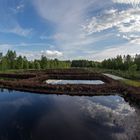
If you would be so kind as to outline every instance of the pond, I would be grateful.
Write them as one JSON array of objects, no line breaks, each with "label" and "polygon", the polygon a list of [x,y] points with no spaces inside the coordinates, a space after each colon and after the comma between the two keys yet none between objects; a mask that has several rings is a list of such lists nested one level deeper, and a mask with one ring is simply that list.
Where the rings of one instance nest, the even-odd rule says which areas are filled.
[{"label": "pond", "polygon": [[104,84],[104,82],[100,80],[64,80],[60,79],[62,80],[53,79],[50,79],[46,80],[47,85],[48,84],[53,84],[54,85],[59,84],[57,85],[61,84],[63,85],[66,84],[92,84],[97,85]]},{"label": "pond", "polygon": [[132,140],[139,139],[140,127],[140,110],[137,108],[131,107],[122,97],[118,96],[105,96],[83,97],[78,96],[58,95],[48,95],[28,93],[21,92],[15,91],[2,90],[0,94],[0,140]]}]

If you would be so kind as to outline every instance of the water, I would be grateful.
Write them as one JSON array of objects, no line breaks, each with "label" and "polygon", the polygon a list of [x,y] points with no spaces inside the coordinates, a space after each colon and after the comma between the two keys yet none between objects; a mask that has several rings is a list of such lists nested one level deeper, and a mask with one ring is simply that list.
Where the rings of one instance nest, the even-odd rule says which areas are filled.
[{"label": "water", "polygon": [[44,95],[20,92],[15,91],[11,92],[5,90],[0,93],[0,140],[132,140],[139,139],[140,127],[140,113],[139,109],[130,106],[122,97],[118,96],[104,96],[84,97],[72,96],[74,97],[63,95],[59,96],[55,95]]},{"label": "water", "polygon": [[96,84],[94,85],[104,84],[104,82],[100,80],[59,80],[53,79],[50,79],[46,80],[46,83],[55,85],[56,84]]}]

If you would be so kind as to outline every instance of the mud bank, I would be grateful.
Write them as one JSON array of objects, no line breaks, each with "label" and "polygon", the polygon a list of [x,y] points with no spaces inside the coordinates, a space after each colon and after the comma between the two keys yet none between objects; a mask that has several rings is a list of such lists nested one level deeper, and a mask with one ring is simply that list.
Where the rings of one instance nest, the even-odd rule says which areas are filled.
[{"label": "mud bank", "polygon": [[[120,93],[125,99],[135,103],[138,104],[140,103],[140,88],[136,88],[124,85],[115,80],[112,79],[104,75],[97,73],[90,73],[84,70],[80,70],[69,69],[65,70],[57,70],[37,71],[27,71],[23,73],[8,74],[0,74],[0,88],[5,88],[13,90],[25,91],[30,92],[48,94],[56,94],[60,95],[64,94],[69,95],[75,96],[73,95],[84,96],[107,95],[111,95],[113,94]],[[59,79],[80,80],[100,80],[104,82],[105,83],[100,85],[82,84],[76,84],[56,85],[48,84],[44,81],[48,79]]]}]

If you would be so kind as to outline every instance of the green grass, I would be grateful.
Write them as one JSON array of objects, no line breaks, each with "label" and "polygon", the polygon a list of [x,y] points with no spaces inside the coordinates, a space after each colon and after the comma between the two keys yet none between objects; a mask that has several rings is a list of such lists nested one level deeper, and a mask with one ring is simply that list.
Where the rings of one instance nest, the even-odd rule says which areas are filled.
[{"label": "green grass", "polygon": [[140,81],[130,80],[126,79],[124,80],[120,80],[121,82],[127,85],[133,86],[136,87],[140,87]]},{"label": "green grass", "polygon": [[0,71],[0,73],[15,73],[21,71],[19,70],[4,70]]},{"label": "green grass", "polygon": [[112,71],[114,70],[110,71],[110,73],[124,78],[134,80],[140,80],[140,71],[133,72],[127,71],[121,71],[117,70],[119,71],[116,70]]},{"label": "green grass", "polygon": [[140,80],[140,71],[131,72],[129,71],[115,70],[109,69],[95,68],[87,68],[88,71],[93,72],[103,73],[107,73],[122,77],[127,79],[136,80]]},{"label": "green grass", "polygon": [[18,69],[16,69],[12,69],[14,70],[1,70],[0,73],[22,73],[26,71],[27,70],[21,69],[16,70]]}]

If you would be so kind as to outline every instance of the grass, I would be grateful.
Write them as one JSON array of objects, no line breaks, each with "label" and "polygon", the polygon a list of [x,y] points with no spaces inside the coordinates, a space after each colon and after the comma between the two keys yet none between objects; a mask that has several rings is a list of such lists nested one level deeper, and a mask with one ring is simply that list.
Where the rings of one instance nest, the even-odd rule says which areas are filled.
[{"label": "grass", "polygon": [[0,73],[12,73],[10,74],[15,73],[22,73],[26,71],[27,70],[20,69],[16,70],[18,69],[15,69],[11,70],[1,70]]},{"label": "grass", "polygon": [[129,85],[135,87],[140,87],[140,81],[130,80],[126,79],[124,80],[120,80],[121,82],[127,85]]},{"label": "grass", "polygon": [[140,80],[140,71],[131,72],[129,71],[115,70],[109,69],[95,68],[87,68],[88,71],[93,72],[103,73],[107,73],[122,77],[127,79],[136,80]]},{"label": "grass", "polygon": [[129,71],[123,71],[115,70],[113,71],[114,70],[110,71],[110,73],[124,78],[134,80],[140,80],[140,71],[131,72]]}]

